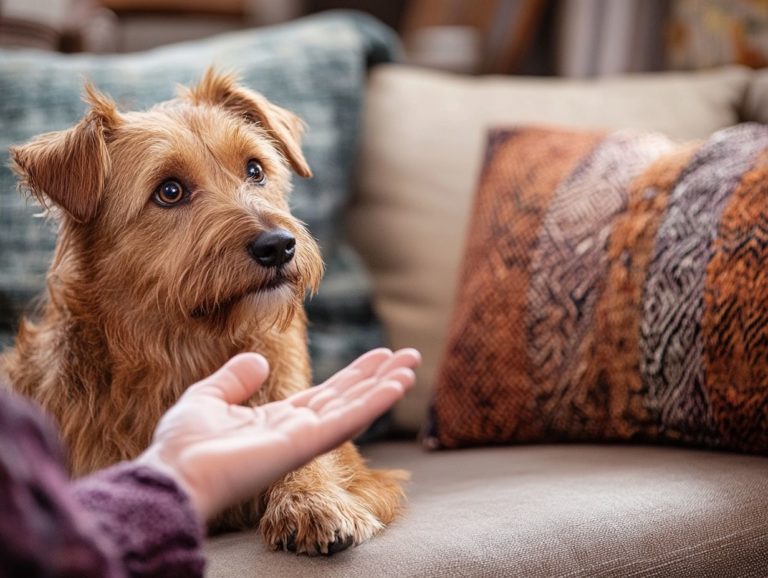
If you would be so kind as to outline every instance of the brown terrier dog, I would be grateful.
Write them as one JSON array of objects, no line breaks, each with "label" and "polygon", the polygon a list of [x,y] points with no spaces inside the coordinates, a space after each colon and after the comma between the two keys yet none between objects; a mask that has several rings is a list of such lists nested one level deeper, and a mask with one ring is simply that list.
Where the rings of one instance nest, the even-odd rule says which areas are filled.
[{"label": "brown terrier dog", "polygon": [[[303,125],[296,116],[237,84],[235,78],[209,71],[198,85],[145,112],[120,113],[112,100],[88,86],[85,94],[91,110],[73,129],[43,135],[11,151],[13,164],[22,186],[59,216],[59,238],[48,278],[47,298],[39,322],[22,321],[15,348],[4,357],[4,369],[15,388],[36,400],[57,418],[70,453],[76,476],[138,455],[149,443],[158,419],[189,385],[207,376],[239,351],[260,351],[271,363],[271,376],[252,403],[279,400],[310,385],[311,375],[306,343],[305,290],[316,290],[323,271],[317,243],[289,212],[290,168],[305,178],[312,175],[299,146]],[[368,469],[353,445],[348,443],[270,486],[263,498],[230,510],[214,525],[214,529],[251,527],[258,523],[268,546],[310,553],[332,553],[370,538],[394,518],[401,502],[403,472]]]}]

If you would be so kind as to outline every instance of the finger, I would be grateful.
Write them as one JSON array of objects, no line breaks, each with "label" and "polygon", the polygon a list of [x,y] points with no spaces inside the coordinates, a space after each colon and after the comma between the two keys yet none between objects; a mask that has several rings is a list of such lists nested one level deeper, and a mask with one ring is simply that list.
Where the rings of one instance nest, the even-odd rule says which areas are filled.
[{"label": "finger", "polygon": [[332,387],[324,388],[315,395],[308,401],[307,406],[312,410],[317,411],[325,405],[330,400],[338,398],[343,392],[359,383],[362,377],[360,373],[356,372],[347,379],[340,382]]},{"label": "finger", "polygon": [[406,348],[397,351],[393,353],[392,357],[382,364],[377,370],[376,375],[385,375],[387,372],[399,367],[406,367],[413,368],[419,365],[421,361],[421,355],[417,350],[410,348]]},{"label": "finger", "polygon": [[379,381],[392,380],[400,381],[405,386],[410,387],[415,381],[415,375],[411,369],[407,368],[398,368],[392,370],[383,376],[377,377],[370,377],[367,379],[362,379],[360,375],[353,379],[348,379],[314,396],[308,401],[307,406],[316,411],[321,411],[325,404],[334,399],[340,398],[348,391],[355,389],[359,392],[366,390],[372,385]]},{"label": "finger", "polygon": [[360,370],[366,376],[374,373],[382,363],[391,358],[394,352],[387,348],[377,348],[364,354],[351,363],[349,367]]},{"label": "finger", "polygon": [[396,381],[377,382],[362,395],[352,401],[343,404],[340,399],[329,403],[320,416],[320,424],[318,428],[318,443],[323,446],[321,451],[327,451],[347,440],[366,427],[403,397],[406,388],[400,383]]},{"label": "finger", "polygon": [[396,379],[392,379],[370,378],[371,379],[358,383],[353,387],[348,389],[342,396],[339,396],[335,399],[330,401],[317,411],[324,413],[331,412],[348,405],[356,403],[362,399],[366,399],[368,395],[383,383],[397,383],[403,392],[403,394],[410,389],[415,381],[404,378],[402,383]]},{"label": "finger", "polygon": [[290,404],[296,407],[300,407],[308,405],[312,400],[328,391],[336,392],[339,387],[345,389],[350,385],[356,383],[363,378],[359,370],[348,367],[335,374],[333,377],[322,384],[290,396],[287,400]]},{"label": "finger", "polygon": [[384,381],[398,381],[408,390],[415,382],[415,375],[410,368],[401,367],[392,370],[384,376],[369,378],[365,380],[351,380],[347,383],[329,389],[311,399],[307,406],[317,412],[321,412],[329,402],[340,399],[340,403],[347,403],[364,394],[379,382]]},{"label": "finger", "polygon": [[365,390],[369,389],[378,383],[381,379],[374,377],[370,377],[364,380],[358,379],[352,382],[346,383],[344,388],[335,387],[324,392],[323,394],[316,397],[308,404],[308,407],[317,412],[321,412],[326,405],[334,400],[347,399],[346,392],[353,389],[360,390]]},{"label": "finger", "polygon": [[196,396],[201,395],[213,396],[230,404],[235,404],[246,400],[254,394],[266,380],[269,373],[268,363],[264,357],[255,353],[241,353],[231,359],[212,375],[191,387],[188,391],[188,395]]},{"label": "finger", "polygon": [[[388,348],[379,348],[370,351],[364,354],[348,365],[345,369],[353,369],[359,371],[363,379],[371,376],[378,371],[382,364],[391,358],[393,354]],[[327,380],[321,385],[332,384],[341,371]]]},{"label": "finger", "polygon": [[321,384],[289,398],[292,405],[299,407],[306,406],[318,399],[325,400],[330,397],[349,388],[357,382],[370,377],[376,373],[383,363],[392,357],[392,351],[386,348],[379,348],[370,351],[363,355],[346,367]]},{"label": "finger", "polygon": [[421,364],[422,358],[420,351],[414,348],[401,348],[395,352],[400,355],[411,359],[417,366]]},{"label": "finger", "polygon": [[408,367],[400,367],[389,372],[381,377],[381,380],[394,380],[398,381],[404,385],[409,387],[415,383],[416,379],[414,371]]}]

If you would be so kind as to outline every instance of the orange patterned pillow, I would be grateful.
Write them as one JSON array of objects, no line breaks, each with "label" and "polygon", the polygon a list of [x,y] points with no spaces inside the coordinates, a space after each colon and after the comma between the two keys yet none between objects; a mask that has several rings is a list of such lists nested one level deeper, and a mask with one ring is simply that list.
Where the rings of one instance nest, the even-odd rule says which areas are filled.
[{"label": "orange patterned pillow", "polygon": [[491,135],[469,235],[455,309],[425,437],[426,446],[447,448],[483,444],[552,441],[664,441],[768,454],[768,126],[745,124],[718,132],[706,142],[679,146],[659,134],[589,133],[534,128],[496,131]]}]

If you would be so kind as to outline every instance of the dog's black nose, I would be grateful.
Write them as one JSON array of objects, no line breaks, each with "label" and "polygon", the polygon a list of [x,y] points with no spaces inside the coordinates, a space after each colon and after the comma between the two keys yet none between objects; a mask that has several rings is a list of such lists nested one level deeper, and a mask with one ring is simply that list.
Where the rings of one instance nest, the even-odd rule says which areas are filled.
[{"label": "dog's black nose", "polygon": [[255,261],[264,267],[273,268],[282,266],[291,261],[295,254],[296,239],[290,232],[279,228],[263,232],[248,245],[248,251]]}]

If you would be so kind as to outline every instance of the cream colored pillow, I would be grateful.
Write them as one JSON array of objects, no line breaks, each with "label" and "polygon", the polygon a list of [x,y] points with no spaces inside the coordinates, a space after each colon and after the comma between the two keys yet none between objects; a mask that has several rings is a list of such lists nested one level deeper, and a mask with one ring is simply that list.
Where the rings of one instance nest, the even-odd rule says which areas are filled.
[{"label": "cream colored pillow", "polygon": [[430,399],[433,381],[442,353],[447,325],[452,311],[457,272],[463,250],[466,225],[484,149],[486,131],[492,127],[522,124],[541,124],[591,128],[629,128],[658,131],[679,139],[704,138],[715,130],[737,123],[737,111],[745,95],[750,73],[743,68],[731,68],[705,73],[679,73],[625,77],[594,81],[575,81],[505,77],[460,77],[389,64],[373,70],[368,86],[357,195],[348,217],[349,235],[372,271],[376,306],[392,347],[413,346],[420,349],[424,358],[416,386],[395,410],[395,427],[410,432],[420,428]]},{"label": "cream colored pillow", "polygon": [[760,122],[764,124],[768,123],[768,69],[762,69],[753,73],[743,105],[741,117],[743,120]]}]

